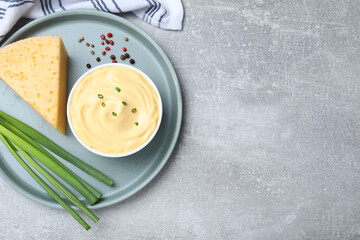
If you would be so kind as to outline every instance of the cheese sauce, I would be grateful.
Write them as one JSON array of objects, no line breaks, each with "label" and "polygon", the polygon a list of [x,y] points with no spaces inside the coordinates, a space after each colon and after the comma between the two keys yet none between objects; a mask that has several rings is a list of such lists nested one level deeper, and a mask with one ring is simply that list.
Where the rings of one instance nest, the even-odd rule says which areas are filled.
[{"label": "cheese sauce", "polygon": [[152,135],[157,128],[159,123],[160,111],[160,106],[158,94],[154,88],[146,79],[142,74],[130,68],[119,66],[111,66],[98,69],[86,76],[77,86],[74,92],[70,103],[69,114],[73,129],[81,140],[89,147],[103,153],[112,154],[124,154],[136,149],[147,141]]}]

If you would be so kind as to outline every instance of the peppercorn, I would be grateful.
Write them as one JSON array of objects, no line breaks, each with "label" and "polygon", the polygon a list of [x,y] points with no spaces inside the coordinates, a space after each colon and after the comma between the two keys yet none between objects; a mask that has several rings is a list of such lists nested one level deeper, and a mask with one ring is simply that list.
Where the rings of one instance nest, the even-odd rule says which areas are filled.
[{"label": "peppercorn", "polygon": [[107,39],[105,39],[106,44],[109,44],[110,41]]},{"label": "peppercorn", "polygon": [[105,50],[104,52],[103,50],[102,55],[104,55],[105,57],[106,53]]},{"label": "peppercorn", "polygon": [[132,65],[133,63],[134,65],[135,61],[134,59],[130,59],[129,61]]},{"label": "peppercorn", "polygon": [[110,50],[110,47],[106,47],[105,50],[108,51]]},{"label": "peppercorn", "polygon": [[110,45],[114,45],[114,42],[111,40],[109,41]]},{"label": "peppercorn", "polygon": [[125,53],[124,57],[125,55],[125,58],[130,58],[130,55],[127,53]]},{"label": "peppercorn", "polygon": [[100,57],[97,57],[96,60],[98,62],[102,61],[101,60]]},{"label": "peppercorn", "polygon": [[86,43],[86,46],[89,47],[91,45],[88,43]]},{"label": "peppercorn", "polygon": [[94,44],[91,44],[91,47],[94,48]]},{"label": "peppercorn", "polygon": [[79,44],[80,43],[84,40],[84,37],[82,35],[78,40]]},{"label": "peppercorn", "polygon": [[105,39],[105,35],[103,34],[100,36],[103,41]]},{"label": "peppercorn", "polygon": [[117,61],[115,60],[113,60],[112,63],[117,63]]},{"label": "peppercorn", "polygon": [[91,51],[91,54],[94,55],[96,53],[93,51]]},{"label": "peppercorn", "polygon": [[108,37],[110,38],[114,35],[112,33],[108,33],[107,36]]},{"label": "peppercorn", "polygon": [[101,41],[101,45],[104,45],[104,41]]},{"label": "peppercorn", "polygon": [[122,49],[125,53],[127,50],[124,46]]},{"label": "peppercorn", "polygon": [[125,56],[123,55],[121,55],[120,58],[121,60],[125,60]]},{"label": "peppercorn", "polygon": [[124,40],[127,41],[128,41],[128,37],[124,37]]},{"label": "peppercorn", "polygon": [[115,55],[112,55],[110,56],[111,60],[115,60],[116,59]]},{"label": "peppercorn", "polygon": [[91,68],[91,66],[89,63],[87,64],[86,65],[87,68]]}]

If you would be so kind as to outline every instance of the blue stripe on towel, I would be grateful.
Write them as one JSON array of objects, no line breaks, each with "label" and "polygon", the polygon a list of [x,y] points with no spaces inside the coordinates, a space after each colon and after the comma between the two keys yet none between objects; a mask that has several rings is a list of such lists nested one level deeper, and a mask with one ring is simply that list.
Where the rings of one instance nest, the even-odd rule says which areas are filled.
[{"label": "blue stripe on towel", "polygon": [[55,13],[55,9],[54,11],[52,4],[52,0],[49,0],[49,4],[50,10],[54,13]]},{"label": "blue stripe on towel", "polygon": [[107,11],[107,12],[111,12],[110,11],[103,0],[100,0],[104,7]]},{"label": "blue stripe on towel", "polygon": [[47,0],[44,0],[45,4],[46,12],[47,10],[48,14],[52,14],[51,13],[49,9]]},{"label": "blue stripe on towel", "polygon": [[100,11],[100,10],[94,2],[93,0],[90,0],[94,7],[99,11]]},{"label": "blue stripe on towel", "polygon": [[35,1],[26,1],[16,4],[9,5],[7,8],[11,8],[23,5],[27,3],[35,3]]},{"label": "blue stripe on towel", "polygon": [[158,7],[153,13],[151,16],[152,18],[155,14],[156,13],[157,13],[161,7],[161,3],[159,1],[159,6]]},{"label": "blue stripe on towel", "polygon": [[146,15],[154,6],[154,4],[148,0],[146,0],[149,4],[150,6],[145,13]]},{"label": "blue stripe on towel", "polygon": [[167,9],[163,15],[161,15],[160,19],[159,17],[158,27],[160,27],[160,23],[161,23],[163,17],[167,14]]},{"label": "blue stripe on towel", "polygon": [[150,6],[147,10],[143,15],[142,20],[146,20],[145,19],[146,14],[155,6],[148,0],[145,0],[148,2],[149,6]]},{"label": "blue stripe on towel", "polygon": [[102,6],[98,0],[95,0],[95,1],[98,5],[100,7],[101,11],[105,11],[105,10]]},{"label": "blue stripe on towel", "polygon": [[151,0],[154,4],[155,7],[148,13],[149,16],[155,11],[158,5],[156,1],[152,0]]},{"label": "blue stripe on towel", "polygon": [[112,1],[114,4],[117,10],[119,10],[120,14],[122,11],[118,5],[115,0],[112,0]]},{"label": "blue stripe on towel", "polygon": [[17,2],[21,2],[24,0],[0,0],[0,2],[8,2],[12,3]]},{"label": "blue stripe on towel", "polygon": [[60,8],[62,8],[62,10],[66,10],[62,4],[62,2],[63,1],[59,0],[58,1]]},{"label": "blue stripe on towel", "polygon": [[160,17],[159,22],[160,23],[161,22],[163,17],[167,14],[167,9],[164,14]]},{"label": "blue stripe on towel", "polygon": [[[158,6],[156,1],[152,0],[151,0],[155,5],[154,4],[155,7],[146,15],[148,15],[146,19],[147,22],[149,22],[149,18],[152,13],[157,9],[157,5]],[[151,19],[150,20],[151,22]]]},{"label": "blue stripe on towel", "polygon": [[43,0],[40,0],[41,7],[43,12],[44,16],[47,15],[46,11],[45,10]]}]

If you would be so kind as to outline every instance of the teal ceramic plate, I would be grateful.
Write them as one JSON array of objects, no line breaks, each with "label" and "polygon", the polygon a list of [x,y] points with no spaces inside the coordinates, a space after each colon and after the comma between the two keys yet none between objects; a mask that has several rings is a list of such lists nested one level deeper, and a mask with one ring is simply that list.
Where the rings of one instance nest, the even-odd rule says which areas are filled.
[{"label": "teal ceramic plate", "polygon": [[[182,99],[179,84],[174,69],[165,54],[154,40],[138,27],[117,16],[97,11],[77,10],[53,14],[31,22],[12,35],[3,45],[32,36],[49,35],[59,35],[63,40],[70,57],[69,65],[68,92],[79,77],[87,70],[86,64],[90,63],[93,67],[103,63],[110,63],[110,54],[115,54],[120,62],[129,64],[128,60],[123,62],[118,58],[122,52],[121,47],[126,47],[130,55],[136,62],[134,66],[146,73],[156,85],[160,93],[163,103],[163,119],[158,133],[148,146],[134,155],[118,159],[104,158],[91,153],[78,143],[67,125],[67,131],[65,137],[56,131],[2,81],[0,81],[0,109],[26,123],[43,133],[62,147],[105,173],[115,181],[115,186],[109,187],[75,168],[71,165],[66,164],[96,188],[104,194],[101,201],[90,208],[102,208],[119,202],[131,196],[140,190],[156,176],[168,160],[174,148],[179,134],[182,117]],[[52,207],[60,207],[21,167],[2,144],[0,144],[0,174],[11,186],[32,199]],[[100,34],[112,33],[115,44],[104,58],[101,54],[104,48],[100,43]],[[86,42],[96,45],[93,49],[85,46]],[[85,41],[81,43],[77,41],[80,36],[85,36]],[[95,60],[98,55],[101,59],[100,64]],[[126,35],[129,39],[128,43],[123,40]],[[90,54],[91,49],[95,51],[95,56]],[[78,195],[81,200],[87,203],[83,197]]]}]

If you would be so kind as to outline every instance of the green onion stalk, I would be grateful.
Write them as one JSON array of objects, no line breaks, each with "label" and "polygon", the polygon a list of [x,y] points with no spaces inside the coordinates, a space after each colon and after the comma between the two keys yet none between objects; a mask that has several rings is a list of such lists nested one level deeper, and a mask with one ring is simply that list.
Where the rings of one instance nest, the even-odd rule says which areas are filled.
[{"label": "green onion stalk", "polygon": [[[16,150],[20,150],[20,151],[25,158],[32,161],[32,165],[35,169],[40,170],[42,169],[43,173],[43,175],[45,171],[47,174],[46,170],[36,163],[35,165],[34,163],[35,161],[25,152],[22,150],[17,146],[17,147],[7,139],[1,134],[0,133],[0,138],[1,140],[9,150],[10,152],[20,164],[34,179],[51,197],[55,200],[68,212],[72,215],[74,219],[78,221],[86,230],[90,230],[90,227],[79,214],[68,205],[56,192],[37,175],[25,162],[17,153]],[[54,182],[51,178],[47,178],[52,185],[56,185],[59,187],[56,189],[60,188],[60,184],[62,186],[59,182]],[[95,215],[94,214],[95,218],[91,215],[94,219],[93,220],[99,219]],[[57,181],[56,178],[55,181]]]},{"label": "green onion stalk", "polygon": [[0,118],[6,121],[22,132],[48,149],[52,152],[64,159],[95,178],[101,181],[110,186],[113,184],[113,180],[108,177],[99,171],[88,164],[84,162],[78,158],[67,152],[59,146],[42,134],[36,130],[22,122],[5,113],[0,110]]},{"label": "green onion stalk", "polygon": [[30,154],[54,173],[64,180],[68,183],[84,196],[89,201],[91,205],[97,202],[98,198],[75,177],[68,172],[68,171],[55,161],[49,157],[41,151],[23,139],[9,130],[0,123],[0,133],[13,142],[22,149]]}]

